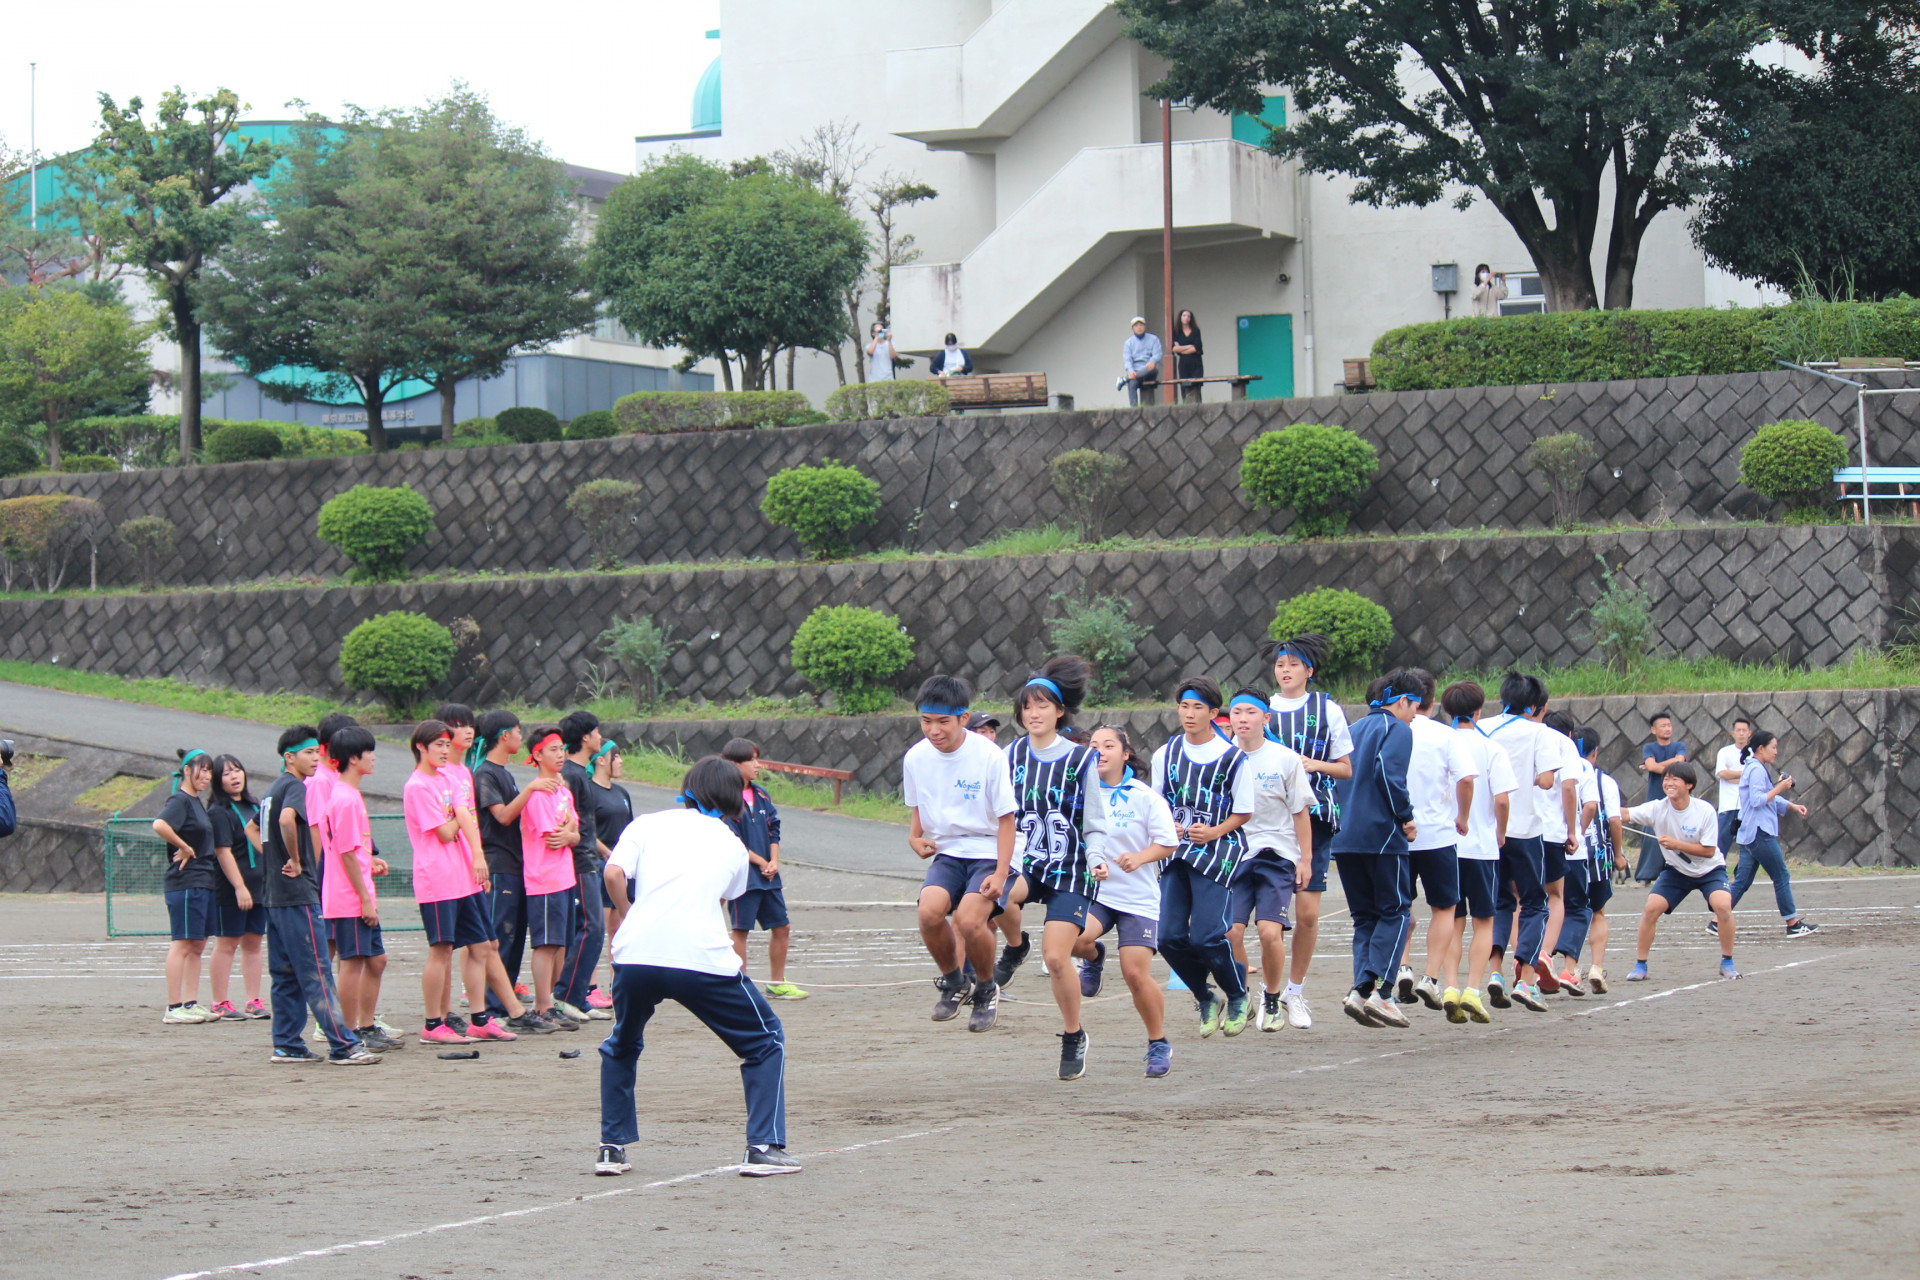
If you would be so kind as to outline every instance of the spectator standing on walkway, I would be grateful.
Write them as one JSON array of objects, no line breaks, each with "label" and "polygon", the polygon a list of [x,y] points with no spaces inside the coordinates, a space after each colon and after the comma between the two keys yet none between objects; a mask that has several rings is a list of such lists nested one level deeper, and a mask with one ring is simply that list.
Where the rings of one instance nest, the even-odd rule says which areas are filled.
[{"label": "spectator standing on walkway", "polygon": [[948,333],[945,337],[943,349],[930,357],[929,368],[931,376],[960,376],[972,374],[974,367],[971,357],[960,347],[956,334]]},{"label": "spectator standing on walkway", "polygon": [[1159,338],[1148,332],[1146,318],[1136,315],[1131,322],[1131,333],[1123,345],[1123,373],[1116,387],[1127,391],[1130,405],[1138,405],[1144,397],[1151,403],[1151,393],[1158,385],[1163,351]]},{"label": "spectator standing on walkway", "polygon": [[[1191,310],[1183,309],[1176,320],[1171,346],[1176,366],[1176,378],[1180,380],[1199,379],[1204,377],[1204,352],[1201,331]],[[1199,385],[1181,386],[1182,400],[1189,403],[1200,403],[1202,389]]]},{"label": "spectator standing on walkway", "polygon": [[868,381],[873,382],[895,380],[894,360],[896,353],[889,326],[883,322],[877,321],[872,325],[870,341],[866,348],[869,359]]},{"label": "spectator standing on walkway", "polygon": [[1486,263],[1476,265],[1471,293],[1472,314],[1477,317],[1496,317],[1500,315],[1499,303],[1510,295],[1504,273],[1494,273]]},{"label": "spectator standing on walkway", "polygon": [[[1651,740],[1644,744],[1641,768],[1647,776],[1646,800],[1651,802],[1665,798],[1663,783],[1668,765],[1688,760],[1688,748],[1686,742],[1675,739],[1671,712],[1661,711],[1650,717],[1649,725]],[[1664,860],[1660,845],[1654,837],[1643,835],[1641,854],[1635,877],[1642,884],[1650,884],[1661,872]]]},{"label": "spectator standing on walkway", "polygon": [[1737,846],[1736,838],[1741,811],[1740,786],[1745,760],[1745,750],[1753,732],[1751,721],[1741,716],[1734,720],[1731,731],[1732,742],[1717,751],[1714,768],[1717,780],[1718,846],[1724,856],[1732,857]]}]

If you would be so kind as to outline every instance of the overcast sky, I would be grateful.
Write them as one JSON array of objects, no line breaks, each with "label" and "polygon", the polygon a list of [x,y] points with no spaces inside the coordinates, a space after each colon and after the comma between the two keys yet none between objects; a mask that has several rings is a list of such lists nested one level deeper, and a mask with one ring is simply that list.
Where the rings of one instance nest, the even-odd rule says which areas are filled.
[{"label": "overcast sky", "polygon": [[43,157],[84,147],[98,131],[98,92],[153,101],[176,83],[191,95],[224,86],[237,91],[252,118],[286,118],[294,98],[325,114],[348,102],[370,109],[414,105],[459,78],[487,96],[498,116],[527,130],[561,160],[616,172],[632,171],[635,135],[687,131],[693,87],[720,45],[703,34],[719,25],[719,0],[586,0],[567,4],[503,3],[498,0],[335,0],[327,4],[234,6],[215,9],[94,0],[79,19],[16,23],[0,63],[0,136],[12,150],[25,151],[29,133],[29,62],[38,61],[37,141]]}]

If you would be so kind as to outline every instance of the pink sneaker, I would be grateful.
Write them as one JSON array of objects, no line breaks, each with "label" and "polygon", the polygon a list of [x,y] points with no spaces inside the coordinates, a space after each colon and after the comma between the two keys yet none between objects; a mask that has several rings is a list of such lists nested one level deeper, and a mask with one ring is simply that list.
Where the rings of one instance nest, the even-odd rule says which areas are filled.
[{"label": "pink sneaker", "polygon": [[230,1001],[221,1001],[211,1005],[211,1012],[217,1017],[212,1020],[231,1021],[247,1020],[247,1015],[236,1009]]},{"label": "pink sneaker", "polygon": [[462,1045],[471,1043],[470,1039],[457,1033],[443,1024],[435,1027],[422,1029],[420,1040],[428,1043]]},{"label": "pink sneaker", "polygon": [[262,1020],[270,1018],[270,1011],[264,1001],[256,999],[247,1003],[244,1012],[249,1019]]},{"label": "pink sneaker", "polygon": [[614,1006],[610,996],[597,987],[593,987],[587,995],[587,1004],[589,1008],[604,1009],[610,1009]]},{"label": "pink sneaker", "polygon": [[487,1023],[470,1025],[467,1034],[470,1041],[484,1040],[509,1041],[517,1040],[519,1036],[500,1025],[498,1019],[490,1019]]}]

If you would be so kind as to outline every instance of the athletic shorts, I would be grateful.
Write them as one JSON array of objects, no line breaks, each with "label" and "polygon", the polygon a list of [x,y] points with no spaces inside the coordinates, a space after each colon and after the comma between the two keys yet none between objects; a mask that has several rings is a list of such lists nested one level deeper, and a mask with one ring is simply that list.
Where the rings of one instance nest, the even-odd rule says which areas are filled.
[{"label": "athletic shorts", "polygon": [[1105,935],[1117,935],[1117,946],[1122,947],[1141,946],[1157,953],[1158,947],[1159,919],[1113,909],[1096,900],[1088,905],[1087,914],[1089,919],[1098,921]]},{"label": "athletic shorts", "polygon": [[[1457,906],[1461,900],[1461,863],[1455,845],[1436,849],[1411,851],[1408,860],[1410,879],[1423,888],[1426,903],[1433,911],[1443,911]],[[1410,885],[1408,898],[1411,905],[1412,894]]]},{"label": "athletic shorts", "polygon": [[575,891],[568,889],[545,894],[528,894],[525,899],[528,934],[527,945],[534,947],[566,947],[573,942],[578,931],[576,917],[578,909]]},{"label": "athletic shorts", "polygon": [[215,899],[214,891],[207,889],[168,890],[164,895],[169,917],[171,940],[204,940],[212,934]]},{"label": "athletic shorts", "polygon": [[1032,901],[1046,905],[1046,923],[1063,922],[1071,923],[1077,928],[1084,928],[1091,900],[1085,895],[1073,891],[1053,888],[1035,879],[1029,878],[1029,889]]},{"label": "athletic shorts", "polygon": [[1336,830],[1331,825],[1316,817],[1311,817],[1310,821],[1313,848],[1310,880],[1303,892],[1324,893],[1328,885],[1328,873],[1332,857],[1331,842]]},{"label": "athletic shorts", "polygon": [[1594,869],[1586,887],[1586,899],[1588,907],[1596,912],[1604,909],[1613,896],[1614,888],[1609,868],[1611,862],[1601,859],[1591,859],[1587,865]]},{"label": "athletic shorts", "polygon": [[266,907],[257,901],[252,908],[243,910],[236,903],[215,902],[212,935],[224,938],[237,938],[248,934],[265,935],[267,923]]},{"label": "athletic shorts", "polygon": [[1730,891],[1725,866],[1716,867],[1699,877],[1688,876],[1669,866],[1664,868],[1649,890],[1650,896],[1659,896],[1668,902],[1666,913],[1671,914],[1691,892],[1699,892],[1704,900],[1708,900],[1712,893]]},{"label": "athletic shorts", "polygon": [[1568,866],[1568,860],[1565,840],[1551,841],[1543,839],[1543,864],[1542,885],[1566,878]]},{"label": "athletic shorts", "polygon": [[1456,865],[1460,896],[1457,908],[1459,916],[1477,919],[1490,919],[1495,916],[1498,895],[1499,863],[1497,859],[1458,858]]},{"label": "athletic shorts", "polygon": [[369,926],[358,917],[329,918],[327,922],[329,937],[340,960],[364,958],[385,955],[385,950],[381,927],[377,924]]},{"label": "athletic shorts", "polygon": [[[996,870],[996,859],[966,859],[944,854],[936,854],[929,864],[922,888],[940,888],[949,896],[949,913],[956,909],[965,895],[978,892],[982,883]],[[993,915],[998,915],[1003,908],[997,902]]]},{"label": "athletic shorts", "polygon": [[1230,924],[1246,925],[1256,917],[1261,921],[1278,922],[1284,930],[1292,927],[1291,908],[1297,881],[1297,866],[1291,859],[1256,857],[1242,862],[1235,872],[1229,887],[1230,901]]},{"label": "athletic shorts", "polygon": [[465,897],[418,904],[428,943],[432,945],[451,944],[455,949],[494,940],[494,932],[490,915],[486,908],[485,895],[475,893]]},{"label": "athletic shorts", "polygon": [[1018,891],[1021,904],[1043,901],[1038,891],[1041,886],[1036,878],[1030,876],[1016,862],[1010,869],[997,903],[1002,911],[1014,909],[1013,897]]},{"label": "athletic shorts", "polygon": [[755,928],[770,929],[787,926],[790,922],[782,888],[778,887],[750,888],[729,904],[731,928],[736,931],[750,931]]}]

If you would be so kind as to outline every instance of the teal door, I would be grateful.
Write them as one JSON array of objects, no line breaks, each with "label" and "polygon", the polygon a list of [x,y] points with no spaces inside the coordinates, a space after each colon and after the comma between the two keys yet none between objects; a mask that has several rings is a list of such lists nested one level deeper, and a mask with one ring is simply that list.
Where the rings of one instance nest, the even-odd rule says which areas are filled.
[{"label": "teal door", "polygon": [[1288,398],[1294,394],[1294,351],[1291,314],[1239,316],[1237,323],[1237,372],[1242,376],[1257,375],[1261,380],[1248,384],[1247,395],[1249,399]]}]

